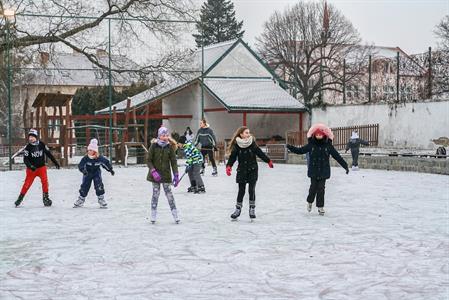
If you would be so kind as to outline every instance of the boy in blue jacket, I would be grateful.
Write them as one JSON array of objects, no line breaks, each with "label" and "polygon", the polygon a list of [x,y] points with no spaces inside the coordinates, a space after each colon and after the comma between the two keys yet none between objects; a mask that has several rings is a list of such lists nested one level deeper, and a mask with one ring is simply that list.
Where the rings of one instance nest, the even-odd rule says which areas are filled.
[{"label": "boy in blue jacket", "polygon": [[90,188],[93,181],[100,208],[107,208],[107,203],[104,198],[105,193],[101,175],[101,167],[102,167],[109,172],[114,176],[115,173],[111,164],[109,160],[103,156],[99,155],[98,148],[98,143],[97,139],[92,139],[88,146],[88,152],[86,156],[84,156],[78,166],[79,171],[83,173],[83,178],[81,186],[79,192],[80,193],[79,197],[74,204],[74,208],[82,207],[84,203]]}]

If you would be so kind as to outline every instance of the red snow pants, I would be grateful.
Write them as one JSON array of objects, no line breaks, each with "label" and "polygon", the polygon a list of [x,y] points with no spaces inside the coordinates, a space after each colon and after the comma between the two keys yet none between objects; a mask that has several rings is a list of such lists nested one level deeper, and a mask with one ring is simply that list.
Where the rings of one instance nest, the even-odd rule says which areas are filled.
[{"label": "red snow pants", "polygon": [[28,168],[26,170],[26,178],[21,190],[21,194],[25,195],[31,186],[35,178],[38,177],[41,179],[42,187],[42,189],[44,193],[48,193],[48,187],[49,187],[48,183],[47,170],[46,166],[45,166],[38,168],[34,171]]}]

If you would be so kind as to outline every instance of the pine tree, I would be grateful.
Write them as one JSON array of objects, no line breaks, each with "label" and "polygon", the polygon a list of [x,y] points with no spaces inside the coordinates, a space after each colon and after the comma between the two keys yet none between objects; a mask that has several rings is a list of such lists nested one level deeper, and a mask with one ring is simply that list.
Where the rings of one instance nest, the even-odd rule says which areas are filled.
[{"label": "pine tree", "polygon": [[[200,48],[204,42],[204,46],[243,37],[244,31],[242,31],[243,21],[237,22],[235,15],[234,5],[231,0],[208,0],[201,6],[200,22],[195,25],[199,34],[193,34],[197,45]],[[204,38],[202,35],[204,32]]]}]

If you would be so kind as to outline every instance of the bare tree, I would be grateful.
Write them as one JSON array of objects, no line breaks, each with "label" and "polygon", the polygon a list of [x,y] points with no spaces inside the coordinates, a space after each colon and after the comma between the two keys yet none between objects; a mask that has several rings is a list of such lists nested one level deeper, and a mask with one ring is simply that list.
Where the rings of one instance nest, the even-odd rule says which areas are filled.
[{"label": "bare tree", "polygon": [[449,15],[446,15],[436,27],[435,29],[435,33],[438,38],[439,38],[440,45],[441,50],[445,51],[449,51]]},{"label": "bare tree", "polygon": [[[8,7],[15,10],[16,16],[9,26],[14,38],[9,46],[15,49],[22,49],[26,47],[48,45],[49,47],[62,44],[84,55],[94,64],[101,68],[108,69],[107,65],[98,58],[91,50],[101,48],[106,50],[108,39],[107,24],[108,18],[113,18],[114,44],[115,51],[120,52],[129,47],[131,41],[144,44],[149,42],[144,38],[151,34],[162,42],[166,42],[170,39],[176,41],[185,28],[181,22],[194,22],[192,0],[99,0],[90,2],[79,0],[12,0]],[[154,60],[145,62],[139,71],[147,73],[166,71],[173,71],[173,67],[182,56],[178,51],[167,51]],[[7,48],[4,27],[5,23],[2,19],[1,28],[0,54]],[[118,73],[127,72],[126,68],[117,68],[111,70]],[[2,11],[7,7],[0,1],[0,10]],[[45,15],[49,17],[34,17],[33,14]],[[87,19],[83,16],[95,16]],[[103,34],[99,33],[102,26]]]},{"label": "bare tree", "polygon": [[[23,57],[35,57],[38,51],[49,52],[53,67],[59,68],[57,58],[52,53],[67,48],[86,57],[94,67],[107,71],[109,67],[107,56],[99,55],[96,49],[108,50],[109,34],[107,26],[111,25],[112,63],[113,76],[120,74],[134,74],[138,77],[154,77],[159,78],[167,74],[183,74],[183,70],[179,70],[180,62],[184,60],[186,51],[178,46],[184,33],[189,31],[188,25],[191,21],[193,29],[195,8],[191,0],[94,0],[90,1],[78,0],[10,0],[6,2],[0,0],[0,11],[3,15],[5,10],[15,10],[14,19],[7,21],[4,17],[0,18],[0,56],[4,59],[7,47],[11,52],[14,82],[18,84],[24,62],[30,64],[32,59],[22,60]],[[0,133],[6,132],[6,122],[8,118],[7,93],[7,68],[2,59],[0,83]],[[20,130],[20,119],[28,104],[13,102],[13,130]],[[129,57],[129,52],[140,49],[142,61],[137,64],[129,65],[130,59],[120,59]],[[158,48],[155,44],[164,45]]]},{"label": "bare tree", "polygon": [[432,70],[431,74],[433,78],[432,93],[435,97],[447,98],[449,95],[449,15],[446,15],[440,22],[436,27],[435,32],[436,35],[439,39],[439,51],[434,52],[432,58]]},{"label": "bare tree", "polygon": [[[308,108],[322,104],[321,94],[325,91],[343,91],[343,79],[347,82],[357,79],[359,75],[366,66],[369,47],[361,47],[359,34],[350,22],[334,7],[325,3],[309,2],[302,1],[282,12],[275,12],[265,24],[263,33],[258,40],[258,49],[264,59],[276,68],[282,71],[288,85],[294,94],[299,94]],[[345,78],[343,78],[343,68],[344,58],[347,63]]]}]

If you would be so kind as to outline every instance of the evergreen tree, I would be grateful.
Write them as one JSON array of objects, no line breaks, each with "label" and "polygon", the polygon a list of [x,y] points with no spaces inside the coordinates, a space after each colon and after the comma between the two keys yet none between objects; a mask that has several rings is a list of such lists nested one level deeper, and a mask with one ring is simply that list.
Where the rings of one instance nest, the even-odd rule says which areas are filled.
[{"label": "evergreen tree", "polygon": [[[196,26],[198,33],[192,35],[195,39],[197,46],[201,47],[204,42],[204,46],[212,44],[243,37],[244,31],[242,31],[243,21],[237,22],[235,15],[234,5],[231,0],[208,0],[201,6],[200,22],[196,24]],[[202,33],[204,33],[204,40],[202,34]]]}]

